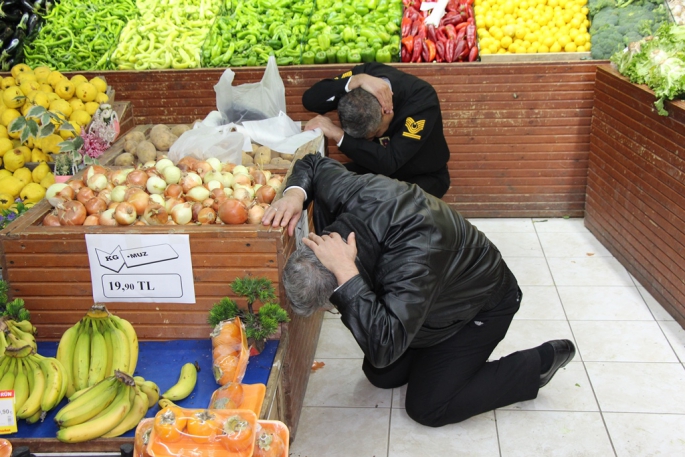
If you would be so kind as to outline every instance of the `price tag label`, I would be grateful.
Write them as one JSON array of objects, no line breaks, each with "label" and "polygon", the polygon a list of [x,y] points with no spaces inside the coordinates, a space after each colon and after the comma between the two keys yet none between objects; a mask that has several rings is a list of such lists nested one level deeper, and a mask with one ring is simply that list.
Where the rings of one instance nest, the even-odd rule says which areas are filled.
[{"label": "price tag label", "polygon": [[15,412],[15,399],[13,390],[9,390],[7,391],[0,391],[0,434],[8,434],[17,432],[17,428]]}]

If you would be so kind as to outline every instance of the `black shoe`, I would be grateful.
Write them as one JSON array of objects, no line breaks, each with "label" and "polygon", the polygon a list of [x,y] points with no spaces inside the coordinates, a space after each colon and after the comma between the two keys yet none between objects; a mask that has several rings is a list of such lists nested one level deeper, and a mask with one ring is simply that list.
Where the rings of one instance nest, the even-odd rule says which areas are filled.
[{"label": "black shoe", "polygon": [[553,340],[546,343],[549,344],[553,347],[554,353],[554,359],[549,370],[540,375],[540,383],[539,387],[541,388],[548,384],[557,371],[567,365],[575,356],[576,350],[574,345],[570,340],[564,339],[562,340]]}]

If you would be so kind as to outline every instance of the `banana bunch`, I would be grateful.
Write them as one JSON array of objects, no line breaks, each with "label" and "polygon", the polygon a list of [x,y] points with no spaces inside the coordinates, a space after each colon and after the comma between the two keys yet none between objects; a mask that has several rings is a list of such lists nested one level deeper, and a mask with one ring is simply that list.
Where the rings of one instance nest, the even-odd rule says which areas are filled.
[{"label": "banana bunch", "polygon": [[112,314],[101,304],[95,304],[90,308],[85,317],[73,326],[66,330],[59,343],[56,357],[67,369],[69,382],[66,394],[71,397],[75,392],[94,385],[107,378],[113,376],[117,370],[130,375],[134,373],[138,358],[138,339],[134,328],[128,321]]},{"label": "banana bunch", "polygon": [[67,390],[67,372],[63,365],[55,358],[42,356],[36,353],[34,348],[28,344],[22,347],[11,346],[5,349],[4,355],[0,357],[0,390],[14,390],[16,416],[21,419],[25,419],[29,423],[34,423],[43,418],[45,413],[56,407],[65,395]]},{"label": "banana bunch", "polygon": [[35,338],[36,329],[29,320],[16,321],[5,317],[0,322],[0,354],[3,353],[6,348],[12,346],[18,348],[28,345],[32,347],[34,351],[37,349],[36,339]]},{"label": "banana bunch", "polygon": [[156,384],[139,377],[133,378],[125,373],[116,370],[114,375],[107,377],[91,386],[76,392],[70,397],[70,402],[56,413],[55,420],[58,426],[57,439],[67,443],[77,443],[102,437],[107,438],[116,437],[136,427],[146,414],[149,407],[154,406],[159,397],[159,390]]}]

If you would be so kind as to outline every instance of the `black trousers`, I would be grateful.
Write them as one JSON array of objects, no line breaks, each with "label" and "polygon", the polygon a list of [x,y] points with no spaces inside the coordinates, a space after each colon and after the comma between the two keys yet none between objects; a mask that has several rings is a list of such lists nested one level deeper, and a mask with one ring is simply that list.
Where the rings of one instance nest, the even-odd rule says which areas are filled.
[{"label": "black trousers", "polygon": [[[426,192],[438,198],[442,198],[449,188],[450,180],[446,167],[443,171],[433,174],[417,175],[409,177],[403,181],[413,184],[416,184]],[[366,174],[373,173],[372,171],[353,162],[349,162],[343,165],[350,171],[360,174]]]},{"label": "black trousers", "polygon": [[405,405],[407,414],[414,420],[423,425],[436,427],[459,422],[479,414],[520,401],[530,400],[537,396],[540,372],[540,358],[536,349],[515,352],[496,361],[486,361],[493,350],[504,337],[515,313],[519,308],[522,295],[515,280],[501,301],[493,309],[479,313],[474,319],[451,338],[433,347],[407,350],[394,364],[381,369],[375,368],[364,358],[363,371],[372,384],[381,388],[395,388],[407,384],[406,401]]}]

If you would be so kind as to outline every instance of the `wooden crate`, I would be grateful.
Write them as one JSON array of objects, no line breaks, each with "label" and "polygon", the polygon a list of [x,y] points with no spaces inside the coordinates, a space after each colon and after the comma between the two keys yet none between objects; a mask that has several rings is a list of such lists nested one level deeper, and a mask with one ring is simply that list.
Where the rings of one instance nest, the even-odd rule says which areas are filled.
[{"label": "wooden crate", "polygon": [[[590,137],[590,127],[596,66],[607,61],[433,64],[391,64],[431,83],[437,91],[441,104],[445,134],[451,153],[448,167],[453,184],[443,199],[467,217],[545,217],[566,216],[579,217],[583,216]],[[125,71],[105,72],[106,81],[117,89],[117,99],[132,101],[137,125],[156,123],[187,123],[203,118],[217,106],[214,88],[224,69],[200,69],[196,70]],[[348,70],[350,64],[279,67],[286,90],[287,113],[294,120],[306,121],[315,115],[305,110],[301,103],[302,93],[320,79],[334,76]],[[264,68],[236,68],[234,85],[258,81],[262,78]],[[343,162],[348,159],[329,141],[328,155]],[[333,112],[330,117],[337,122],[337,117]]]},{"label": "wooden crate", "polygon": [[586,226],[681,325],[685,327],[685,248],[685,102],[665,103],[670,116],[659,116],[654,107],[654,93],[646,87],[632,84],[609,66],[600,66],[597,71],[593,114],[585,222]]}]

